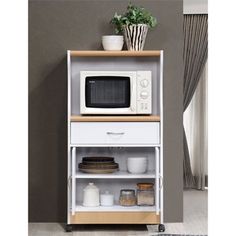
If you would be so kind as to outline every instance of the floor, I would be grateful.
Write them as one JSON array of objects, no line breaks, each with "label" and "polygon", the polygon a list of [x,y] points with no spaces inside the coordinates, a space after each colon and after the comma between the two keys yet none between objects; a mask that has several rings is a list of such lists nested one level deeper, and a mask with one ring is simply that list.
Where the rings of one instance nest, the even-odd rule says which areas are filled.
[{"label": "floor", "polygon": [[[208,221],[208,216],[207,212],[208,208],[208,194],[207,190],[203,191],[192,190],[190,191],[185,191],[184,194],[184,223],[173,223],[165,224],[166,228],[166,229],[165,233],[174,234],[192,234],[207,235],[208,231]],[[148,226],[149,233],[150,232],[155,232],[156,226]]]},{"label": "floor", "polygon": [[[93,226],[91,229],[91,226],[77,226],[73,233],[64,233],[63,225],[56,223],[29,223],[29,236],[90,236],[117,236],[115,235],[124,236],[130,236],[135,235],[146,236],[158,235],[156,225],[142,226],[144,225],[132,225],[128,226],[114,225],[107,225]],[[207,222],[208,192],[206,191],[189,190],[184,192],[184,223],[173,223],[165,224],[166,228],[165,234],[186,234],[203,235],[207,235]]]}]

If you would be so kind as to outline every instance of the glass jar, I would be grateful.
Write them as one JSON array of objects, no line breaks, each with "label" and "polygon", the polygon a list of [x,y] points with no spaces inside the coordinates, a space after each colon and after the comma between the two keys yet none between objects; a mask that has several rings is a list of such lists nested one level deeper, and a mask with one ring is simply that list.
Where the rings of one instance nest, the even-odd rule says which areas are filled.
[{"label": "glass jar", "polygon": [[153,206],[155,203],[155,198],[154,187],[153,189],[154,184],[152,183],[138,183],[137,186],[138,186],[137,193],[137,205],[142,206]]},{"label": "glass jar", "polygon": [[120,195],[119,202],[121,206],[132,206],[136,205],[136,201],[135,190],[131,189],[121,189],[120,191]]}]

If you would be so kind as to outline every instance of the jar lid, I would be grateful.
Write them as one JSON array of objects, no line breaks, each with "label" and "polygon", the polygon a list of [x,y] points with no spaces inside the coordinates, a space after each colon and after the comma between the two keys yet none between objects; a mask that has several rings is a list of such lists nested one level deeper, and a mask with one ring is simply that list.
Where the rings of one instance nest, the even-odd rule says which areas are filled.
[{"label": "jar lid", "polygon": [[154,185],[153,183],[137,183],[138,189],[141,190],[152,190]]},{"label": "jar lid", "polygon": [[89,190],[98,190],[97,186],[93,183],[90,182],[84,189],[84,191]]},{"label": "jar lid", "polygon": [[135,190],[131,189],[121,189],[120,191],[120,195],[127,195],[125,196],[129,195],[127,196],[134,195],[135,195]]}]

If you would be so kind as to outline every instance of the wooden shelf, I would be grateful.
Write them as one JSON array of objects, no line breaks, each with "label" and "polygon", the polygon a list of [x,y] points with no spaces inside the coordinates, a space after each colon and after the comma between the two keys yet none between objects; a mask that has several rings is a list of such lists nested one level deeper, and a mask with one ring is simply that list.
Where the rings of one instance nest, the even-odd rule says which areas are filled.
[{"label": "wooden shelf", "polygon": [[119,171],[109,174],[90,174],[81,172],[77,172],[75,176],[75,178],[84,179],[152,179],[156,177],[155,172],[156,171],[150,171],[146,173],[142,174],[133,174],[129,173],[126,171]]},{"label": "wooden shelf", "polygon": [[160,56],[161,52],[160,50],[154,50],[136,51],[101,51],[79,51],[71,50],[70,53],[71,56],[76,57],[91,57],[89,56],[98,57],[137,57],[153,57]]},{"label": "wooden shelf", "polygon": [[159,122],[160,120],[160,116],[156,115],[152,115],[154,116],[71,116],[71,119],[69,119],[73,122]]},{"label": "wooden shelf", "polygon": [[76,206],[76,212],[154,212],[156,211],[156,207],[154,206],[131,206],[127,207],[118,205],[110,206],[104,206],[90,207],[86,207],[80,204]]}]

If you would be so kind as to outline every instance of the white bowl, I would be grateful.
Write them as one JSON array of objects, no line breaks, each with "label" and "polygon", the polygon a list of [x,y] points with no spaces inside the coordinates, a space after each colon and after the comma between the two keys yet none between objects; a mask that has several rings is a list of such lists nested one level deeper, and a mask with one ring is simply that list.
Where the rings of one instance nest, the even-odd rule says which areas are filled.
[{"label": "white bowl", "polygon": [[148,161],[147,157],[131,157],[127,158],[127,166],[128,172],[132,173],[133,174],[141,174],[146,172],[147,171],[147,167]]},{"label": "white bowl", "polygon": [[107,36],[102,36],[102,43],[104,50],[110,51],[111,50],[118,51],[122,50],[124,42],[124,37],[120,35],[105,35]]}]

